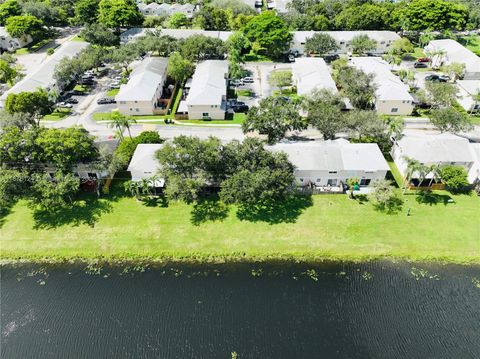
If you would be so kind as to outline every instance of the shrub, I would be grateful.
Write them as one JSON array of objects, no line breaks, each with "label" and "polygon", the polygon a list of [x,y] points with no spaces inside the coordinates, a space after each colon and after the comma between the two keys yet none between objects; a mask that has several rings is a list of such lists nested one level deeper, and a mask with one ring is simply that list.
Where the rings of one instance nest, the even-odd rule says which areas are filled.
[{"label": "shrub", "polygon": [[456,166],[452,165],[453,166],[446,166],[440,169],[440,175],[442,182],[446,185],[447,189],[453,192],[460,192],[467,191],[469,185],[467,172],[464,168],[460,166]]}]

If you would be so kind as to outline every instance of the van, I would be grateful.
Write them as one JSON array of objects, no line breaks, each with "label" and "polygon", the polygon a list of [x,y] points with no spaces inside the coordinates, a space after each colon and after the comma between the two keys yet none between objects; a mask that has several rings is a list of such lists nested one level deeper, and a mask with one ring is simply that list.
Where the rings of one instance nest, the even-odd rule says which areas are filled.
[{"label": "van", "polygon": [[253,77],[244,77],[242,80],[243,83],[253,83],[254,81]]}]

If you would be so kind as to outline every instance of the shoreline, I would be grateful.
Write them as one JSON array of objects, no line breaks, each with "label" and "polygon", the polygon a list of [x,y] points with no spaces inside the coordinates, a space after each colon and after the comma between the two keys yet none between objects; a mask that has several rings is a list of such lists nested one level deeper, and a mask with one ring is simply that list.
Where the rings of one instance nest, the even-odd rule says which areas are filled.
[{"label": "shoreline", "polygon": [[473,266],[480,265],[480,256],[476,256],[467,258],[430,255],[432,256],[364,255],[314,255],[274,254],[261,256],[255,255],[251,256],[235,254],[227,255],[215,255],[203,256],[193,254],[189,256],[178,256],[165,254],[161,256],[141,256],[129,255],[97,256],[91,257],[77,256],[63,257],[57,256],[45,257],[39,256],[17,257],[0,257],[0,267],[20,265],[77,265],[81,264],[88,265],[96,264],[104,266],[144,265],[151,266],[159,266],[176,265],[200,267],[213,266],[232,266],[255,265],[278,266],[303,266],[307,265],[316,266],[335,264],[354,264],[374,262],[388,262],[394,264],[398,262],[419,263],[434,265],[452,265]]}]

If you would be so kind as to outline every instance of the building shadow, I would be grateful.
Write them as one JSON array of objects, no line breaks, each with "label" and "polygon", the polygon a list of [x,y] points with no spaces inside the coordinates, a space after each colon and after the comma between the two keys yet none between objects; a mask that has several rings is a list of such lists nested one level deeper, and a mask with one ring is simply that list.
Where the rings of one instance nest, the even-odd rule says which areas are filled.
[{"label": "building shadow", "polygon": [[454,202],[451,196],[444,194],[434,193],[431,191],[425,190],[427,191],[420,191],[416,196],[416,201],[421,204],[426,204],[431,206],[434,205],[441,204],[445,205],[454,203]]},{"label": "building shadow", "polygon": [[197,226],[203,223],[210,221],[222,221],[228,216],[229,210],[228,206],[223,202],[219,200],[218,196],[212,196],[210,197],[203,198],[194,203],[191,213],[191,223]]},{"label": "building shadow", "polygon": [[237,211],[237,216],[241,221],[260,222],[265,222],[270,224],[289,223],[295,223],[300,215],[301,215],[306,208],[311,207],[313,203],[311,195],[294,195],[282,201],[272,201],[261,203],[240,205]]}]

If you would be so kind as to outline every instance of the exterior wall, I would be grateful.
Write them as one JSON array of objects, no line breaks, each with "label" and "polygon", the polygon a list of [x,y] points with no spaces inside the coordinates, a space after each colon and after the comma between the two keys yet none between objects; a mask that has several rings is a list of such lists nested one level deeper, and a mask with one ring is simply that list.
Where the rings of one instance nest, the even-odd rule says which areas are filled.
[{"label": "exterior wall", "polygon": [[313,183],[317,186],[326,186],[329,184],[329,180],[336,180],[336,184],[330,183],[331,186],[338,186],[341,182],[346,183],[347,178],[357,178],[361,180],[370,180],[369,186],[372,184],[373,180],[380,179],[384,179],[386,175],[387,171],[376,171],[372,172],[360,171],[339,171],[335,172],[323,171],[314,171],[296,170],[294,173],[298,186],[307,186],[309,183]]},{"label": "exterior wall", "polygon": [[[412,102],[407,100],[396,101],[394,100],[383,101],[381,100],[376,100],[375,105],[377,112],[381,114],[396,115],[409,115],[413,112],[414,106]],[[397,111],[392,111],[393,109],[397,109]]]},{"label": "exterior wall", "polygon": [[[380,55],[385,53],[388,51],[389,47],[393,41],[377,41],[377,48],[369,52]],[[345,54],[353,51],[348,41],[337,41],[338,46],[339,44],[339,49],[333,52],[328,54]],[[291,43],[290,48],[293,51],[297,51],[301,54],[303,54],[305,49],[305,41],[300,41],[295,35]],[[360,31],[358,35],[362,34]]]},{"label": "exterior wall", "polygon": [[208,112],[208,116],[204,116],[213,120],[221,120],[225,119],[225,110],[219,105],[188,105],[188,118],[193,120],[200,119],[204,118],[203,114]]},{"label": "exterior wall", "polygon": [[0,48],[3,50],[10,51],[14,51],[27,45],[32,42],[32,39],[30,35],[23,36],[22,38],[13,38],[8,35],[4,35],[0,36]]},{"label": "exterior wall", "polygon": [[120,101],[117,103],[118,109],[122,114],[133,116],[138,115],[152,115],[155,107],[155,101]]}]

